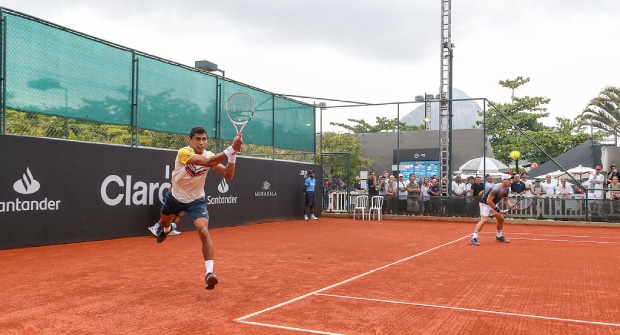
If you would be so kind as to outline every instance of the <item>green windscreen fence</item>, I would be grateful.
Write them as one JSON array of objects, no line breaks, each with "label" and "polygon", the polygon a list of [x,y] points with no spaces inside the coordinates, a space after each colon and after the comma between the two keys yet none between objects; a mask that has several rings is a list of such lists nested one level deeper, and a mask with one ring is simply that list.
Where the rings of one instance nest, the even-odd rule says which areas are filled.
[{"label": "green windscreen fence", "polygon": [[7,125],[12,121],[5,111],[12,110],[67,119],[93,122],[99,124],[125,126],[134,134],[143,134],[143,130],[186,135],[191,127],[202,124],[208,131],[209,136],[231,141],[236,132],[226,116],[226,99],[236,92],[248,93],[255,101],[255,116],[244,130],[244,143],[305,152],[315,152],[315,107],[228,79],[210,74],[104,41],[1,7],[2,13],[2,50],[1,56],[2,80],[3,133],[9,133]]}]

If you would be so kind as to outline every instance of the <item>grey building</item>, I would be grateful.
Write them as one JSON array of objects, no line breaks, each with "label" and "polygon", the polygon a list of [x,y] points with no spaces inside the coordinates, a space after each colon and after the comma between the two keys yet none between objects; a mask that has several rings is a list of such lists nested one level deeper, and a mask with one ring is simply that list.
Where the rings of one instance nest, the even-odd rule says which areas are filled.
[{"label": "grey building", "polygon": [[[439,131],[435,130],[428,131],[417,131],[401,132],[399,137],[397,132],[388,132],[356,134],[361,144],[363,157],[373,159],[372,171],[393,171],[393,167],[398,161],[417,160],[415,156],[416,152],[426,152],[431,157],[435,156],[439,161]],[[484,147],[484,129],[455,129],[452,133],[452,171],[457,171],[459,167],[471,159],[484,156],[495,158],[488,139],[485,154]]]}]

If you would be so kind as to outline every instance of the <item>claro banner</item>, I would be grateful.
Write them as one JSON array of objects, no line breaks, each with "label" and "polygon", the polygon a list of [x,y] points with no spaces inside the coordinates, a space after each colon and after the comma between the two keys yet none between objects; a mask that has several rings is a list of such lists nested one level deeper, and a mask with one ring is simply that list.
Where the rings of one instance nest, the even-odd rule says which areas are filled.
[{"label": "claro banner", "polygon": [[[0,151],[3,162],[0,175],[0,249],[46,245],[148,235],[147,228],[158,220],[163,195],[169,186],[177,150],[163,150],[88,143],[60,140],[1,135],[0,140]],[[213,171],[209,172],[205,189],[211,228],[232,226],[278,220],[300,219],[303,215],[303,198],[302,187],[308,169],[321,170],[315,165],[294,162],[239,157],[233,181],[226,181]],[[194,230],[193,224],[186,216],[179,227],[181,231]],[[316,179],[321,181],[321,175],[317,173]],[[320,203],[320,191],[316,201]]]}]

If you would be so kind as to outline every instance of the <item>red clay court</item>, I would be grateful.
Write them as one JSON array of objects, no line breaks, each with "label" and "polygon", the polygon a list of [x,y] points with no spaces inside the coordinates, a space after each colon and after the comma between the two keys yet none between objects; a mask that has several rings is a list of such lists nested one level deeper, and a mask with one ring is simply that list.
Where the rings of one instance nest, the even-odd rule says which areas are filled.
[{"label": "red clay court", "polygon": [[153,236],[0,251],[1,279],[5,297],[0,305],[0,334],[399,334],[620,334],[620,240],[618,228],[507,224],[503,230],[512,243],[506,244],[494,242],[494,222],[487,224],[480,236],[481,247],[470,246],[468,241],[475,224],[470,222],[418,221],[363,221],[344,218],[323,218],[318,221],[285,221],[211,230],[216,247],[215,271],[221,282],[213,292],[204,290],[204,269],[197,234],[188,230],[157,245]]}]

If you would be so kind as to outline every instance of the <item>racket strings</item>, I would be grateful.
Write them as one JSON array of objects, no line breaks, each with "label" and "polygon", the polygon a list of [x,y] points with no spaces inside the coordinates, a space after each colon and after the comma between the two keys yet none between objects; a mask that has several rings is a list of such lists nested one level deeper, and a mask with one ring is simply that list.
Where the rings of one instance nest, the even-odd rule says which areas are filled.
[{"label": "racket strings", "polygon": [[229,110],[229,115],[231,119],[235,122],[239,123],[243,123],[251,118],[252,114],[251,110],[245,109],[237,109],[233,108],[232,110]]},{"label": "racket strings", "polygon": [[232,121],[238,123],[242,123],[247,121],[252,118],[254,108],[252,98],[244,94],[235,94],[228,100],[227,105],[227,112]]}]

